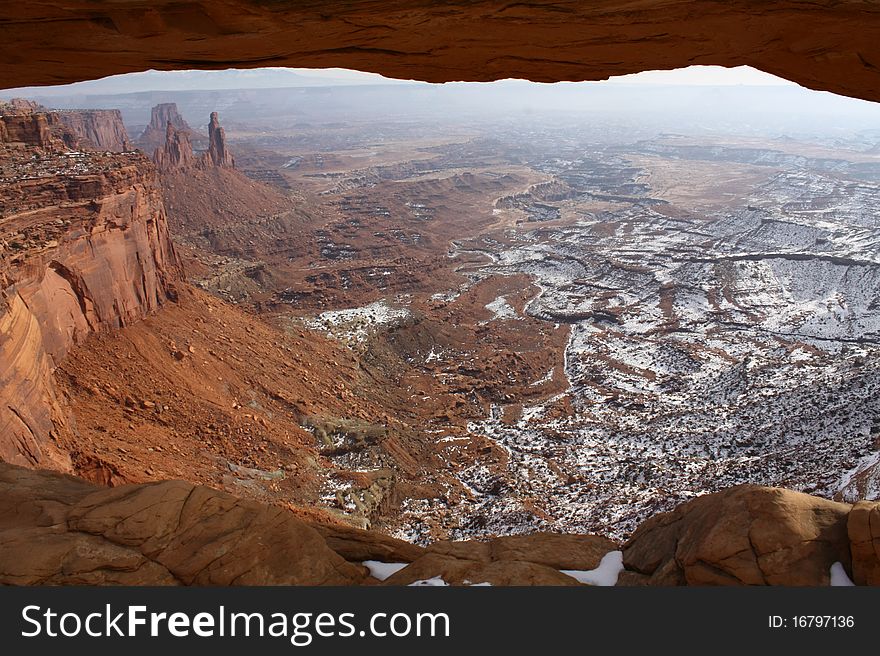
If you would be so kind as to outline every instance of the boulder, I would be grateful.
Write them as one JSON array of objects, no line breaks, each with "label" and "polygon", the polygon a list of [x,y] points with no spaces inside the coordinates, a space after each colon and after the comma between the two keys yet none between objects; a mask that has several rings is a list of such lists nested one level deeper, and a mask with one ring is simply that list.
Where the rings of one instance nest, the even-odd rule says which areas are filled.
[{"label": "boulder", "polygon": [[880,502],[860,501],[854,505],[849,515],[847,523],[847,530],[850,543],[852,562],[852,580],[857,585],[880,585]]},{"label": "boulder", "polygon": [[100,489],[74,478],[0,463],[0,584],[251,585],[342,585],[362,583],[367,569],[348,562],[330,548],[318,532],[282,508],[240,499],[212,489],[176,481]]},{"label": "boulder", "polygon": [[847,517],[850,505],[787,490],[749,485],[741,485],[721,492],[696,498],[667,513],[656,515],[640,525],[623,549],[625,568],[649,576],[651,585],[761,585],[822,586],[830,584],[830,565],[838,561],[850,570],[849,542],[847,536]]}]

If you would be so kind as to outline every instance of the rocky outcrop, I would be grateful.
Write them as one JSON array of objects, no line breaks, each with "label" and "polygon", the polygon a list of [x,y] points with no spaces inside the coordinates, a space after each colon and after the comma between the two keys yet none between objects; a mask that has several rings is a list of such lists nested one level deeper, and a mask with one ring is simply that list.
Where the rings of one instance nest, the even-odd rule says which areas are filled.
[{"label": "rocky outcrop", "polygon": [[840,562],[850,570],[850,544],[847,535],[849,505],[781,489],[744,485],[694,499],[669,512],[656,515],[641,524],[624,547],[624,565],[628,569],[650,576],[648,583],[655,585],[769,585],[806,586],[828,585],[831,564]]},{"label": "rocky outcrop", "polygon": [[[65,469],[69,461],[60,443],[72,427],[60,404],[51,375],[71,347],[91,332],[117,329],[148,315],[174,296],[175,283],[181,278],[180,265],[168,234],[167,220],[154,169],[146,158],[137,153],[67,152],[50,138],[42,141],[42,127],[48,124],[45,112],[27,118],[32,130],[14,134],[15,143],[0,149],[0,329],[0,459],[8,462]],[[31,135],[30,146],[23,147],[19,137]]]},{"label": "rocky outcrop", "polygon": [[224,129],[219,124],[218,112],[212,112],[210,116],[210,120],[208,128],[209,138],[209,147],[204,157],[204,161],[206,165],[212,165],[217,167],[234,168],[234,159],[227,147]]},{"label": "rocky outcrop", "polygon": [[810,87],[880,101],[876,70],[880,57],[880,6],[859,0],[820,0],[786,3],[758,3],[751,0],[645,0],[636,4],[612,0],[537,0],[523,4],[494,0],[437,3],[427,0],[396,0],[380,4],[359,0],[334,6],[331,13],[322,2],[258,3],[248,0],[178,2],[173,0],[96,3],[88,0],[63,0],[50,3],[5,3],[0,10],[0,60],[5,64],[3,84],[9,87],[62,83],[151,68],[242,68],[262,66],[341,67],[377,72],[390,77],[439,81],[525,78],[537,81],[594,80],[643,70],[670,69],[696,64],[750,65]]},{"label": "rocky outcrop", "polygon": [[0,115],[0,143],[13,145],[32,146],[42,148],[50,147],[53,142],[53,136],[45,113],[28,112],[24,113],[4,114]]},{"label": "rocky outcrop", "polygon": [[876,586],[880,585],[880,502],[872,502],[862,501],[855,504],[850,512],[847,524],[847,531],[851,547],[853,582],[859,585],[869,585]]},{"label": "rocky outcrop", "polygon": [[415,559],[407,566],[386,579],[386,585],[407,585],[416,581],[440,577],[448,584],[489,583],[493,585],[553,585],[570,586],[579,584],[576,579],[559,570],[592,570],[597,568],[605,554],[618,548],[617,543],[600,536],[538,533],[530,535],[501,537],[487,542],[440,542],[430,545],[424,554]]},{"label": "rocky outcrop", "polygon": [[[209,148],[198,156],[194,154],[191,138],[193,132],[176,112],[176,105],[170,103],[165,105],[159,105],[153,108],[153,119],[158,120],[158,116],[169,115],[170,117],[166,125],[164,141],[155,148],[153,159],[158,169],[164,173],[180,171],[191,171],[197,167],[205,169],[214,168],[235,169],[234,159],[226,144],[225,130],[219,125],[218,113],[212,111],[208,128],[209,136]],[[152,123],[143,134],[147,135],[151,129]],[[174,110],[167,109],[170,105]],[[160,108],[166,108],[159,112]]]},{"label": "rocky outcrop", "polygon": [[57,117],[58,121],[77,137],[79,148],[115,152],[122,152],[131,150],[131,145],[119,110],[65,110],[51,113],[49,117]]},{"label": "rocky outcrop", "polygon": [[137,140],[137,145],[148,154],[152,154],[167,142],[168,124],[172,125],[176,133],[183,133],[191,141],[198,136],[179,113],[176,103],[160,103],[151,109],[151,120]]},{"label": "rocky outcrop", "polygon": [[70,477],[28,470],[0,463],[0,584],[25,585],[45,584],[136,585],[339,585],[359,583],[365,578],[365,568],[348,562],[327,546],[320,534],[284,509],[239,499],[225,493],[179,481],[101,489]]},{"label": "rocky outcrop", "polygon": [[187,132],[176,127],[169,121],[167,125],[165,142],[155,150],[153,157],[154,162],[159,170],[164,173],[176,171],[185,171],[196,166],[197,161]]},{"label": "rocky outcrop", "polygon": [[117,152],[122,152],[132,149],[119,110],[69,110],[51,111],[32,101],[17,98],[0,104],[0,143],[21,145],[43,148],[60,148]]},{"label": "rocky outcrop", "polygon": [[[180,585],[337,585],[379,584],[360,563],[365,560],[407,564],[382,582],[386,585],[403,585],[439,577],[449,585],[579,585],[578,580],[560,570],[595,570],[618,544],[601,536],[540,533],[498,538],[485,542],[439,542],[423,548],[373,532],[338,525],[308,524],[284,508],[245,500],[205,487],[175,480],[102,489],[72,476],[0,463],[0,585],[69,584]],[[838,561],[853,571],[856,584],[877,585],[880,560],[876,522],[879,504],[862,503],[852,507],[781,489],[742,486],[689,501],[674,511],[650,518],[623,548],[625,570],[617,574],[617,585],[714,585],[719,584],[828,585],[831,565]]]},{"label": "rocky outcrop", "polygon": [[420,546],[377,533],[366,531],[342,524],[322,524],[316,523],[312,526],[323,536],[328,545],[347,560],[357,562],[368,560],[374,560],[384,562],[412,562],[425,554],[425,549]]}]

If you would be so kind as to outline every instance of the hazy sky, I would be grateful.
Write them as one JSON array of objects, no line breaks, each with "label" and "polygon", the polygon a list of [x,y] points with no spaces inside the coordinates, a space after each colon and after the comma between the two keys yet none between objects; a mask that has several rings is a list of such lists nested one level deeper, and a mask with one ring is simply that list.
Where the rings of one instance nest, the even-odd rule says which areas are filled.
[{"label": "hazy sky", "polygon": [[[371,73],[341,69],[258,68],[254,69],[232,69],[220,71],[149,71],[119,75],[61,86],[20,88],[2,91],[2,97],[39,95],[104,94],[130,93],[141,91],[158,91],[293,87],[406,83],[399,80],[393,80]],[[789,85],[793,83],[746,66],[727,68],[716,66],[692,66],[687,68],[668,71],[651,71],[611,78],[606,84],[646,84],[718,86],[743,85]]]}]

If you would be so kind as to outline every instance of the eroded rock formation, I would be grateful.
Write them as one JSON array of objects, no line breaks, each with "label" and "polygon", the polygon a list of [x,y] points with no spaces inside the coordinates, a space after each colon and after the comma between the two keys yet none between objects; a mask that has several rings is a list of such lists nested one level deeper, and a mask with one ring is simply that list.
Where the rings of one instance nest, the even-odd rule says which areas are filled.
[{"label": "eroded rock formation", "polygon": [[149,154],[154,154],[156,150],[164,145],[168,139],[168,125],[174,126],[175,132],[183,134],[190,142],[200,137],[188,124],[179,113],[176,103],[160,103],[152,108],[150,122],[138,138],[137,146]]},{"label": "eroded rock formation", "polygon": [[[808,586],[829,585],[831,564],[841,562],[848,570],[851,560],[847,526],[852,506],[792,491],[748,485],[742,485],[714,494],[699,497],[678,507],[674,511],[654,516],[641,525],[624,547],[624,564],[629,569],[650,576],[650,583],[657,585],[793,585]],[[853,554],[869,541],[866,531],[856,530],[857,540],[853,545]],[[877,555],[864,548],[865,562],[876,563]],[[873,508],[878,504],[866,504]]]},{"label": "eroded rock formation", "polygon": [[69,110],[51,111],[32,101],[13,98],[10,102],[0,103],[0,142],[8,145],[16,143],[43,148],[62,148],[120,152],[130,150],[131,146],[119,110]]},{"label": "eroded rock formation", "polygon": [[3,218],[0,228],[0,325],[4,339],[0,343],[0,460],[30,465],[68,468],[68,457],[58,444],[69,427],[50,375],[69,349],[91,332],[118,329],[152,312],[174,295],[174,283],[180,279],[180,266],[170,239],[165,212],[153,167],[140,153],[108,153],[72,151],[47,128],[59,119],[48,112],[2,116],[4,142],[0,143],[0,206]]},{"label": "eroded rock formation", "polygon": [[236,498],[230,495],[180,481],[102,489],[75,478],[19,468],[0,463],[0,579],[4,584],[245,585],[336,585],[360,583],[365,577],[365,567],[347,562],[327,545],[318,532],[283,509]]},{"label": "eroded rock formation", "polygon": [[226,145],[225,131],[219,124],[218,112],[212,112],[210,116],[210,120],[208,128],[210,144],[208,150],[205,155],[205,163],[219,167],[234,168],[234,160]]},{"label": "eroded rock formation", "polygon": [[880,6],[863,0],[764,3],[742,0],[720,2],[681,0],[650,0],[634,4],[612,0],[511,3],[500,0],[437,3],[424,0],[395,0],[381,4],[359,0],[329,7],[324,2],[268,3],[249,0],[176,2],[62,0],[54,3],[5,3],[0,11],[0,60],[5,64],[4,86],[65,83],[135,70],[280,66],[357,68],[390,76],[438,82],[456,80],[490,80],[514,77],[543,81],[602,79],[612,75],[698,64],[750,65],[808,86],[872,100],[880,99],[876,70],[880,60]]},{"label": "eroded rock formation", "polygon": [[[74,477],[0,463],[0,584],[257,585],[342,585],[379,584],[361,563],[369,559],[403,566],[384,581],[385,585],[401,585],[438,577],[451,584],[490,583],[494,585],[579,585],[577,580],[562,570],[595,570],[617,544],[599,536],[536,533],[481,542],[438,542],[425,549],[374,532],[336,525],[310,525],[283,508],[242,500],[225,493],[177,480],[101,489]],[[737,584],[828,585],[831,563],[840,562],[849,570],[850,549],[856,583],[875,584],[880,563],[876,549],[864,549],[865,521],[880,508],[880,504],[858,504],[855,508],[779,489],[746,486],[699,498],[672,512],[649,519],[624,548],[626,570],[617,573],[617,585]]]},{"label": "eroded rock formation", "polygon": [[880,503],[863,501],[855,504],[850,512],[847,527],[851,548],[853,580],[857,585],[880,585]]},{"label": "eroded rock formation", "polygon": [[209,147],[197,157],[194,153],[191,137],[194,133],[178,114],[174,102],[153,107],[152,113],[153,119],[140,139],[142,143],[149,145],[154,142],[152,121],[167,119],[164,140],[155,147],[153,159],[160,171],[167,173],[178,171],[190,171],[197,167],[235,169],[234,159],[226,144],[225,130],[220,126],[217,112],[211,112],[208,128],[209,136]]},{"label": "eroded rock formation", "polygon": [[177,128],[170,120],[167,124],[165,142],[154,151],[153,159],[158,169],[164,173],[175,171],[187,170],[196,166],[197,161],[187,131]]},{"label": "eroded rock formation", "polygon": [[119,110],[66,110],[54,112],[49,116],[55,117],[69,130],[78,137],[81,147],[87,147],[91,149],[115,152],[131,150],[131,145]]}]

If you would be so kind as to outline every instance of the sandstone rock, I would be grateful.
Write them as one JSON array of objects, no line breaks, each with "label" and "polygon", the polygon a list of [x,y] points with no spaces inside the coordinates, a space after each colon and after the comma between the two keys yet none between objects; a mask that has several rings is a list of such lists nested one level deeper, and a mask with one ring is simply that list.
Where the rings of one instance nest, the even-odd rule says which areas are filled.
[{"label": "sandstone rock", "polygon": [[167,125],[165,142],[154,152],[153,159],[158,169],[163,173],[180,170],[186,170],[196,165],[196,159],[187,132],[176,128],[170,120]]},{"label": "sandstone rock", "polygon": [[0,115],[0,142],[7,143],[16,143],[43,148],[49,147],[53,144],[53,139],[46,113],[30,113],[8,114]]},{"label": "sandstone rock", "polygon": [[359,583],[365,578],[365,568],[347,562],[327,546],[319,533],[281,508],[239,499],[224,493],[178,481],[100,489],[70,477],[0,463],[0,584],[254,585],[337,585]]},{"label": "sandstone rock", "polygon": [[595,569],[605,554],[619,547],[616,543],[603,537],[587,535],[568,535],[548,533],[502,537],[485,542],[471,541],[452,542],[446,541],[431,544],[424,555],[385,581],[389,585],[399,585],[439,576],[448,583],[459,585],[467,581],[474,583],[488,582],[494,585],[580,585],[575,579],[560,572],[561,569],[580,570]]},{"label": "sandstone rock", "polygon": [[31,154],[43,147],[41,162],[54,162],[59,168],[75,162],[76,176],[59,176],[51,165],[3,186],[0,198],[5,227],[11,232],[26,227],[29,235],[43,235],[19,251],[20,265],[12,268],[0,261],[0,327],[4,338],[0,343],[0,459],[13,463],[70,469],[68,454],[58,448],[59,437],[69,432],[70,422],[54,387],[52,372],[73,346],[92,332],[116,329],[143,318],[176,296],[175,284],[182,279],[181,266],[169,235],[167,219],[155,171],[146,158],[139,154],[77,154],[72,160],[63,153],[64,146],[46,134],[46,114],[19,115],[30,121],[28,134],[13,129],[10,138],[30,140],[25,148],[6,154],[22,166],[31,166]]},{"label": "sandstone rock", "polygon": [[[7,64],[3,83],[8,87],[63,83],[152,68],[242,68],[258,66],[341,67],[377,72],[390,77],[434,81],[524,78],[540,81],[599,79],[643,70],[670,69],[696,64],[750,65],[807,86],[877,101],[880,97],[875,68],[880,60],[880,9],[875,3],[822,0],[782,4],[737,0],[644,0],[635,4],[608,0],[585,2],[536,1],[512,4],[487,0],[447,3],[424,0],[397,0],[389,6],[368,2],[347,2],[328,13],[326,3],[257,3],[250,0],[230,0],[220,3],[195,0],[184,5],[177,1],[93,3],[82,0],[62,0],[49,3],[3,3],[0,18],[4,28],[0,57]],[[76,29],[67,29],[76,18]]]},{"label": "sandstone rock", "polygon": [[151,120],[137,140],[137,145],[148,154],[152,154],[166,142],[169,123],[174,128],[175,132],[184,134],[189,142],[198,137],[197,133],[191,128],[179,113],[176,103],[161,103],[151,108]]},{"label": "sandstone rock", "polygon": [[809,586],[828,585],[830,565],[839,560],[849,570],[850,558],[846,530],[849,505],[781,489],[744,485],[694,499],[680,506],[673,511],[655,516],[643,523],[624,546],[624,564],[626,568],[650,576],[650,583],[656,585],[772,585]]},{"label": "sandstone rock", "polygon": [[203,158],[204,165],[226,168],[235,168],[234,159],[227,147],[224,129],[219,124],[218,112],[212,112],[210,115],[210,120],[208,128],[209,140],[209,147]]},{"label": "sandstone rock", "polygon": [[874,502],[860,501],[853,506],[848,518],[847,527],[852,559],[852,581],[858,585],[880,585],[880,502]]},{"label": "sandstone rock", "polygon": [[579,570],[591,570],[597,568],[604,554],[619,549],[619,544],[603,536],[587,535],[545,533],[503,537],[490,541],[492,560],[512,560],[527,561],[544,565],[556,569]]},{"label": "sandstone rock", "polygon": [[492,552],[489,543],[476,541],[440,541],[427,546],[427,553],[464,560],[486,563],[492,561]]},{"label": "sandstone rock", "polygon": [[[76,147],[106,151],[119,152],[130,150],[131,146],[120,110],[65,110],[53,112],[50,116],[55,116],[61,124],[77,137]],[[72,148],[75,144],[69,144]]]},{"label": "sandstone rock", "polygon": [[368,560],[375,560],[383,562],[411,562],[425,554],[425,548],[373,531],[367,531],[338,524],[325,524],[311,523],[312,527],[323,536],[328,546],[348,561],[361,562]]},{"label": "sandstone rock", "polygon": [[566,586],[581,585],[575,579],[547,566],[529,562],[510,560],[489,562],[456,558],[438,553],[427,553],[385,580],[384,585],[408,585],[416,581],[429,579],[439,576],[448,584],[461,585],[480,583],[488,583],[498,586],[551,585]]}]

